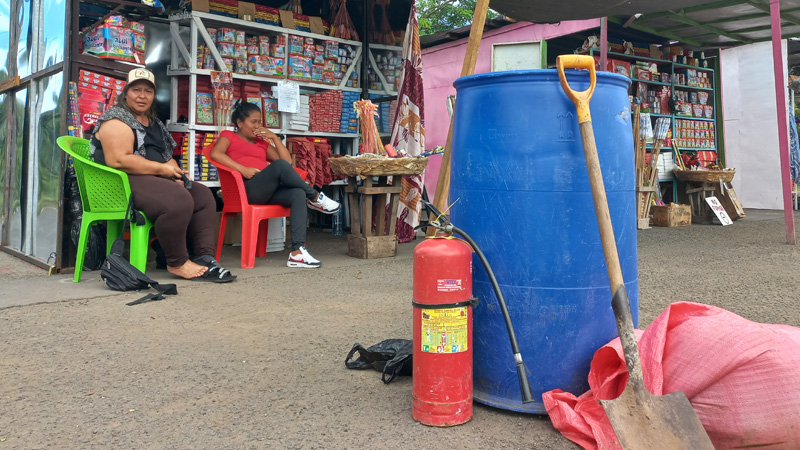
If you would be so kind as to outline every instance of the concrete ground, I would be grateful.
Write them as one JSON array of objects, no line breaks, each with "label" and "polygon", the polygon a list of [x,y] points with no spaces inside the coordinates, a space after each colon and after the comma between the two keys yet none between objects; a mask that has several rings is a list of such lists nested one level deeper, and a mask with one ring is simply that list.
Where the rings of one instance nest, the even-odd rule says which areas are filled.
[{"label": "concrete ground", "polygon": [[[144,294],[108,291],[99,281],[98,272],[85,272],[83,282],[74,285],[71,275],[52,275],[0,251],[0,449],[180,448],[225,449],[258,448],[509,448],[566,449],[577,448],[553,429],[547,417],[518,414],[475,404],[473,420],[462,426],[440,429],[418,425],[411,417],[411,378],[404,377],[384,386],[377,371],[348,371],[342,362],[355,341],[368,346],[388,338],[411,338],[412,253],[415,243],[401,245],[395,258],[362,260],[346,257],[346,237],[332,237],[323,230],[311,230],[308,249],[325,264],[319,271],[285,268],[286,252],[271,253],[251,270],[234,269],[240,280],[228,286],[175,280],[166,271],[148,270],[148,275],[163,282],[178,282],[179,296],[128,308],[125,303]],[[797,307],[800,247],[786,245],[782,211],[747,211],[748,216],[730,226],[699,225],[639,231],[640,327],[646,327],[671,301],[690,300],[720,306],[755,321],[800,326],[800,311]],[[238,251],[226,246],[221,262],[232,269],[238,266]]]}]

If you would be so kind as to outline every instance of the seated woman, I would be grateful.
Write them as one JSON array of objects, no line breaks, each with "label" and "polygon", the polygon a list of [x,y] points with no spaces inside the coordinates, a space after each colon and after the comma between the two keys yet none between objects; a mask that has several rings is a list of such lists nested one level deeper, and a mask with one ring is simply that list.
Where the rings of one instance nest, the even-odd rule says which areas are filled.
[{"label": "seated woman", "polygon": [[252,204],[275,204],[290,208],[290,217],[292,249],[287,262],[287,267],[312,268],[320,267],[321,263],[310,255],[305,247],[307,216],[306,207],[328,214],[334,214],[340,210],[340,204],[314,189],[301,178],[291,165],[291,155],[277,135],[263,126],[261,112],[258,106],[245,102],[239,102],[232,112],[231,121],[235,126],[235,132],[223,131],[211,152],[212,159],[242,174],[248,201]]},{"label": "seated woman", "polygon": [[[176,144],[162,122],[156,116],[154,75],[146,69],[135,69],[129,72],[127,83],[113,107],[109,108],[98,120],[89,144],[94,161],[127,173],[135,207],[153,221],[155,230],[167,261],[167,270],[178,277],[199,281],[228,282],[237,278],[214,260],[216,237],[216,202],[209,188],[199,183],[184,185],[185,173],[171,156]],[[186,240],[191,242],[194,259],[190,260]]]}]

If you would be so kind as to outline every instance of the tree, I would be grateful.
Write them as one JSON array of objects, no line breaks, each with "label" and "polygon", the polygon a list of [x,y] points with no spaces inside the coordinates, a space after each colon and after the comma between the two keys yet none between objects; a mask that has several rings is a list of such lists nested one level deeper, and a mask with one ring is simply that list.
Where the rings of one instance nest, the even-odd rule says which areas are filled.
[{"label": "tree", "polygon": [[[420,35],[427,35],[442,31],[455,29],[471,24],[476,3],[476,0],[417,0],[419,29]],[[493,18],[500,15],[490,9],[486,18]]]}]

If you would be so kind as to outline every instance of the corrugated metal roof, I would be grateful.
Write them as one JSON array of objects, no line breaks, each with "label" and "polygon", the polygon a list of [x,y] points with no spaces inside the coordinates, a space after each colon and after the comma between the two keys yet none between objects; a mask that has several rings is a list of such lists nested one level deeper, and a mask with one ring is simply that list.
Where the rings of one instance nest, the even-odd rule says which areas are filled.
[{"label": "corrugated metal roof", "polygon": [[[524,0],[491,0],[490,7],[496,11],[515,19],[536,22],[552,22],[608,16],[610,21],[624,25],[634,14],[642,14],[629,24],[630,28],[657,35],[686,44],[698,47],[725,47],[770,40],[771,32],[768,0],[723,0],[710,2],[702,0],[630,0],[626,1],[580,0],[566,0],[558,2],[547,2]],[[800,0],[780,0],[783,38],[800,37]],[[666,4],[670,9],[664,10]]]}]

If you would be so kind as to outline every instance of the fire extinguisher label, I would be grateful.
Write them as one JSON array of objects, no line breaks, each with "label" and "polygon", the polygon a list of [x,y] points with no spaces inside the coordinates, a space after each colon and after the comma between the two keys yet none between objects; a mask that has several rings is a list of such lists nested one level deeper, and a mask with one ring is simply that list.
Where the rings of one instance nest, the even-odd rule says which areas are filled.
[{"label": "fire extinguisher label", "polygon": [[455,353],[468,351],[468,307],[459,307],[444,309],[421,309],[421,351],[431,353]]},{"label": "fire extinguisher label", "polygon": [[437,291],[442,292],[448,292],[459,291],[463,290],[462,283],[462,279],[437,279]]}]

